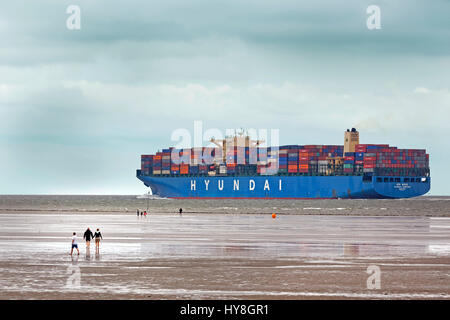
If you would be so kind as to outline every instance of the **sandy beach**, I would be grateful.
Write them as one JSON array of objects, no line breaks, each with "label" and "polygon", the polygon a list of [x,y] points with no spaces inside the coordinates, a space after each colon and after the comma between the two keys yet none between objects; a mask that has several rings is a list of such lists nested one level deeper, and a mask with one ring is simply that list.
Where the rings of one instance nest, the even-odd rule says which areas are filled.
[{"label": "sandy beach", "polygon": [[[131,214],[89,214],[47,213],[18,214],[4,213],[0,215],[0,299],[252,299],[450,299],[450,217],[377,217],[310,215],[279,215],[274,220],[270,215],[252,214],[154,214],[144,218]],[[69,256],[71,234],[75,231],[81,237],[87,226],[101,229],[105,239],[102,243],[100,253],[96,254],[93,242],[89,251],[79,238],[80,256]],[[377,266],[380,270],[380,289],[367,289],[368,266]]]}]

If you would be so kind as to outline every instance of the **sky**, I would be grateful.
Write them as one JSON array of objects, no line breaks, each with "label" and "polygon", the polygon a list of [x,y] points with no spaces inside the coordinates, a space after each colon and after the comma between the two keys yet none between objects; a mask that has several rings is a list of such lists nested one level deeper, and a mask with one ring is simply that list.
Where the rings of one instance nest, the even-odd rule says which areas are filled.
[{"label": "sky", "polygon": [[[416,0],[366,1],[221,0],[117,1],[51,0],[29,1],[18,0],[0,2],[0,194],[144,194],[147,188],[135,177],[141,156],[177,144],[170,139],[175,129],[184,128],[192,132],[195,121],[202,121],[204,129],[215,128],[224,131],[231,128],[279,129],[280,144],[343,144],[345,129],[355,127],[360,131],[360,143],[386,143],[402,148],[425,148],[430,155],[432,195],[450,195],[450,145],[448,141],[450,125],[450,0],[420,1]],[[65,25],[70,15],[66,11],[70,5],[79,5],[81,29],[71,30]],[[380,9],[380,29],[367,29],[368,5],[377,5]]]}]

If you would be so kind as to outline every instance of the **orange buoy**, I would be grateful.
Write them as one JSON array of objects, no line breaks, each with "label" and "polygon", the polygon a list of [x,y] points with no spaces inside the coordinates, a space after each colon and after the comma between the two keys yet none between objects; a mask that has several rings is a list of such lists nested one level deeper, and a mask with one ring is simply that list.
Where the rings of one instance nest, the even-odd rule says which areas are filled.
[{"label": "orange buoy", "polygon": [[272,215],[273,220],[274,219],[276,218],[276,214],[274,212]]}]

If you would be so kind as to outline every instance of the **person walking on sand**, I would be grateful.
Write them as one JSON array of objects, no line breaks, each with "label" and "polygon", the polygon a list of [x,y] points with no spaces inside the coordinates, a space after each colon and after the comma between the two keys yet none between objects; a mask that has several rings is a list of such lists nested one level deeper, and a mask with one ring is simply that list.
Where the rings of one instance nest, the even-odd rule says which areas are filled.
[{"label": "person walking on sand", "polygon": [[137,209],[137,216],[139,216],[139,209]]},{"label": "person walking on sand", "polygon": [[72,243],[70,255],[72,256],[73,250],[75,247],[78,252],[78,256],[80,253],[78,248],[77,239],[76,232],[73,232],[72,241]]},{"label": "person walking on sand", "polygon": [[99,251],[100,239],[104,239],[102,237],[101,231],[100,233],[99,229],[98,227],[94,235],[96,251]]},{"label": "person walking on sand", "polygon": [[182,212],[182,208],[179,208],[179,213],[181,216]]},{"label": "person walking on sand", "polygon": [[90,246],[90,241],[94,236],[89,227],[88,227],[84,234],[83,238],[86,240],[86,247],[89,248]]},{"label": "person walking on sand", "polygon": [[144,211],[144,217],[148,216],[147,215],[147,211]]}]

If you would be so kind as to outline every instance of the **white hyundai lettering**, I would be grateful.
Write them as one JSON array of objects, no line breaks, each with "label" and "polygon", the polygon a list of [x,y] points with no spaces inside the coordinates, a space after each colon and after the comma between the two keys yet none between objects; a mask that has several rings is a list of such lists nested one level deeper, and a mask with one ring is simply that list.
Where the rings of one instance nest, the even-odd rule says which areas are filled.
[{"label": "white hyundai lettering", "polygon": [[264,190],[270,190],[269,183],[267,179],[265,181]]},{"label": "white hyundai lettering", "polygon": [[279,189],[281,192],[282,188],[282,181],[280,178],[279,183]]},{"label": "white hyundai lettering", "polygon": [[254,190],[255,188],[255,181],[253,180],[249,180],[249,190]]},{"label": "white hyundai lettering", "polygon": [[218,189],[222,191],[223,189],[223,185],[224,181],[222,180],[218,180]]},{"label": "white hyundai lettering", "polygon": [[196,181],[195,180],[191,180],[191,191],[194,190],[196,190]]},{"label": "white hyundai lettering", "polygon": [[205,182],[205,186],[206,190],[208,190],[208,186],[210,181],[208,180],[203,181]]},{"label": "white hyundai lettering", "polygon": [[233,190],[239,190],[239,180],[234,180],[234,183]]}]

